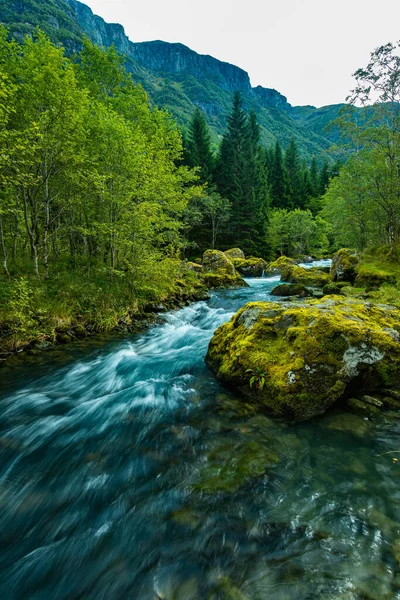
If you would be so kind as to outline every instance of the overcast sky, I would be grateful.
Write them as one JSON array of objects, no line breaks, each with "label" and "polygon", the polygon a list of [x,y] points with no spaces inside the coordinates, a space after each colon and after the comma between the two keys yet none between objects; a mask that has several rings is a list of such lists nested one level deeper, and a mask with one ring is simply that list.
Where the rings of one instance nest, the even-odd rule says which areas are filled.
[{"label": "overcast sky", "polygon": [[352,72],[367,64],[370,52],[379,45],[400,40],[400,0],[248,0],[147,0],[143,1],[117,0],[84,0],[94,11],[108,22],[121,22],[131,41],[145,41],[157,39],[185,44],[194,50],[234,64],[248,71],[253,86],[259,85],[276,89],[286,96],[292,105],[311,104],[317,106],[343,102],[353,85]]}]

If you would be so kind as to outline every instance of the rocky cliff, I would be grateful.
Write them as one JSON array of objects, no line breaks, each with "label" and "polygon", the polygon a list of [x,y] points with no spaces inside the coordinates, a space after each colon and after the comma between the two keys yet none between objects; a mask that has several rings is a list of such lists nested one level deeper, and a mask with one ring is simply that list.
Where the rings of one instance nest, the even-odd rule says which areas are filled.
[{"label": "rocky cliff", "polygon": [[[201,55],[182,44],[155,41],[136,43],[129,40],[122,25],[107,23],[101,17],[94,15],[90,8],[77,0],[0,0],[0,21],[8,26],[12,35],[20,40],[26,34],[31,34],[38,24],[56,43],[62,43],[70,54],[79,50],[84,34],[96,44],[107,48],[114,44],[117,49],[127,57],[127,67],[148,92],[153,103],[167,108],[184,127],[190,119],[196,105],[206,112],[216,142],[224,128],[231,105],[233,91],[241,91],[246,108],[255,110],[260,124],[264,143],[273,144],[277,138],[285,146],[293,135],[297,139],[299,147],[304,156],[319,155],[330,146],[330,142],[319,126],[321,119],[312,120],[314,107],[307,107],[307,112],[293,110],[287,99],[276,90],[260,86],[252,88],[248,74],[238,67],[207,55]],[[324,124],[329,116],[324,116]]]}]

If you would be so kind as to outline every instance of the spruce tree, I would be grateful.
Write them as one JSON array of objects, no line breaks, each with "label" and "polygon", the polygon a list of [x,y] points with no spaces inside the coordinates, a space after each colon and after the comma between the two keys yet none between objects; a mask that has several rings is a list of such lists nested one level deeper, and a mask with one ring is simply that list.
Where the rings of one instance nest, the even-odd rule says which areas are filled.
[{"label": "spruce tree", "polygon": [[275,146],[272,164],[269,171],[269,176],[271,203],[274,208],[281,208],[292,209],[293,207],[289,193],[288,177],[284,162],[282,148],[278,140],[275,145]]},{"label": "spruce tree", "polygon": [[304,182],[303,171],[298,152],[297,144],[294,138],[292,137],[291,141],[285,152],[284,163],[286,169],[288,181],[288,193],[289,203],[295,208],[304,208],[305,203]]},{"label": "spruce tree", "polygon": [[211,138],[209,128],[204,113],[198,108],[196,108],[193,115],[185,142],[185,158],[190,167],[199,167],[199,175],[201,183],[211,183],[214,166],[214,158],[211,146]]},{"label": "spruce tree", "polygon": [[242,213],[243,209],[242,204],[244,193],[244,181],[246,169],[246,155],[245,148],[248,143],[247,116],[242,107],[242,101],[240,93],[236,92],[233,99],[233,104],[232,111],[228,119],[227,130],[222,139],[219,152],[216,174],[217,184],[220,195],[229,199],[232,205],[232,217],[229,228],[225,240],[227,246],[235,244],[237,246],[242,237],[241,232],[241,225],[243,221]]},{"label": "spruce tree", "polygon": [[222,140],[218,159],[217,178],[218,190],[221,195],[229,199],[232,205],[232,217],[224,241],[226,246],[233,245],[240,246],[246,254],[265,254],[265,238],[266,216],[268,204],[268,189],[265,172],[265,156],[260,144],[260,132],[255,113],[248,117],[242,106],[241,95],[235,92],[231,115],[229,116],[227,131]]}]

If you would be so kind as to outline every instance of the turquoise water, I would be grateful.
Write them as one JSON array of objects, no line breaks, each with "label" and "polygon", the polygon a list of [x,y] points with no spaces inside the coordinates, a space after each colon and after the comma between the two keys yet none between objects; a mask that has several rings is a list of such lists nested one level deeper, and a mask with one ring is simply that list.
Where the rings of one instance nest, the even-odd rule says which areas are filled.
[{"label": "turquoise water", "polygon": [[311,422],[293,425],[243,411],[243,403],[218,383],[203,361],[212,332],[248,301],[267,299],[278,278],[249,280],[250,288],[214,293],[211,299],[166,315],[166,322],[139,336],[77,345],[47,354],[22,367],[3,368],[0,391],[0,598],[21,599],[245,600],[331,600],[400,599],[400,455],[392,452],[400,449],[400,414],[390,411],[369,420],[337,409]]}]

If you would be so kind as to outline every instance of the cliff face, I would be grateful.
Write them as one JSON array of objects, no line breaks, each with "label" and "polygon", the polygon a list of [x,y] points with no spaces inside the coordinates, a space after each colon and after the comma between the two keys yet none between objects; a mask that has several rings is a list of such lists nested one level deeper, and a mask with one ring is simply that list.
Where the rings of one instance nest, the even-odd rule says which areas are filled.
[{"label": "cliff face", "polygon": [[125,33],[124,27],[119,24],[114,24],[106,23],[103,18],[93,14],[92,10],[86,5],[76,0],[66,0],[70,6],[74,14],[77,23],[82,30],[92,42],[100,46],[109,47],[114,44],[117,49],[122,53],[129,55],[132,44]]},{"label": "cliff face", "polygon": [[318,155],[331,145],[322,129],[322,121],[316,110],[311,107],[306,111],[293,109],[285,97],[275,90],[259,86],[252,89],[248,73],[238,67],[206,55],[200,55],[184,45],[159,41],[136,43],[129,40],[121,24],[106,23],[101,17],[94,15],[90,8],[77,0],[0,0],[0,22],[9,27],[12,36],[21,41],[24,35],[31,34],[37,25],[44,30],[55,43],[64,45],[68,54],[76,53],[82,47],[82,39],[85,34],[93,43],[107,48],[114,44],[117,49],[127,57],[126,66],[134,75],[135,80],[142,84],[154,104],[167,108],[182,127],[187,125],[197,105],[206,113],[215,142],[223,131],[231,107],[233,91],[241,91],[245,108],[254,110],[260,123],[262,140],[266,144],[273,144],[278,138],[285,147],[292,137],[296,138],[300,149],[304,156]]},{"label": "cliff face", "polygon": [[282,96],[275,90],[258,87],[253,89],[247,72],[231,64],[220,61],[208,55],[200,55],[183,44],[160,41],[155,41],[136,43],[130,41],[121,25],[106,23],[102,18],[95,15],[89,7],[77,0],[67,0],[76,17],[77,22],[87,36],[95,43],[104,47],[108,47],[114,44],[119,51],[125,54],[145,68],[160,74],[193,76],[199,80],[209,79],[222,88],[231,92],[238,91],[246,95],[254,95],[260,98],[264,106],[272,106],[286,111],[289,106],[286,98]]}]

